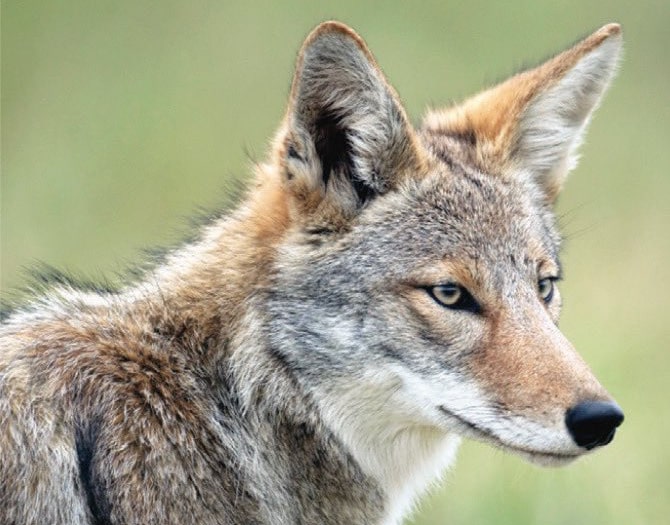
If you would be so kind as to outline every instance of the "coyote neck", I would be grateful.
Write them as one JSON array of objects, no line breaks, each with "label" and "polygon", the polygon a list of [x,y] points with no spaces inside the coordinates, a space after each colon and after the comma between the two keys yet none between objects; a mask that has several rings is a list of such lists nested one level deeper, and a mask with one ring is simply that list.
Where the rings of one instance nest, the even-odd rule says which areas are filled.
[{"label": "coyote neck", "polygon": [[271,274],[277,245],[286,229],[285,206],[281,205],[280,191],[272,185],[266,183],[259,191],[247,199],[232,214],[217,219],[203,228],[197,240],[169,254],[163,264],[147,274],[143,282],[128,292],[138,299],[136,308],[141,313],[152,312],[164,319],[151,319],[150,322],[163,321],[177,330],[187,330],[199,339],[229,340],[238,328],[253,292],[263,286]]}]

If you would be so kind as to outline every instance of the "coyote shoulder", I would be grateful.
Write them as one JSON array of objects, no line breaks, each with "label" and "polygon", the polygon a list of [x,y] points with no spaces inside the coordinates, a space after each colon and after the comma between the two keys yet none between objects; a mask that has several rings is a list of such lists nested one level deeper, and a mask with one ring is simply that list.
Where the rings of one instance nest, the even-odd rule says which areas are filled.
[{"label": "coyote shoulder", "polygon": [[541,464],[564,464],[611,440],[624,416],[556,326],[560,307],[559,237],[552,210],[592,114],[614,74],[621,46],[621,27],[611,23],[536,68],[521,73],[454,106],[430,111],[415,128],[361,37],[342,24],[328,21],[312,31],[301,49],[285,115],[267,159],[238,208],[205,226],[196,240],[172,252],[160,266],[115,292],[89,291],[60,281],[9,314],[0,327],[0,524],[308,524],[399,523],[428,485],[453,461],[460,437],[473,437]]}]

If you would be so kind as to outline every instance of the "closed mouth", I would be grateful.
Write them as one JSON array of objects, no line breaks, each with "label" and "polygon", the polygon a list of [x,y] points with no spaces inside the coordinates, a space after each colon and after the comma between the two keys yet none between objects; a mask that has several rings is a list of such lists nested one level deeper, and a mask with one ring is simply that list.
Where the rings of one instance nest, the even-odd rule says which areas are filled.
[{"label": "closed mouth", "polygon": [[510,444],[504,441],[493,432],[464,418],[448,409],[443,406],[439,406],[440,411],[456,422],[472,437],[492,444],[495,446],[521,454],[534,460],[557,464],[570,462],[582,454],[576,453],[552,452],[523,447]]}]

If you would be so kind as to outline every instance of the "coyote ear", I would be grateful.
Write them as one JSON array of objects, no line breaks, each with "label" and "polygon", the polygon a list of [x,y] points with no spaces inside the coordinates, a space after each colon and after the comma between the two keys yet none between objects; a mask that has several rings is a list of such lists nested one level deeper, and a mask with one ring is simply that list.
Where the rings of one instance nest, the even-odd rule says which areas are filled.
[{"label": "coyote ear", "polygon": [[483,92],[455,108],[429,115],[426,120],[426,128],[435,132],[474,137],[478,147],[478,156],[489,169],[507,171],[526,171],[535,179],[550,203],[554,201],[568,173],[576,165],[578,158],[577,151],[593,110],[597,107],[616,70],[622,44],[621,29],[618,24],[609,24],[569,49],[536,68],[521,73],[493,88]]},{"label": "coyote ear", "polygon": [[324,200],[328,209],[336,208],[340,214],[350,218],[366,201],[393,188],[408,170],[417,170],[421,163],[415,135],[394,90],[390,87],[362,39],[346,26],[336,22],[326,22],[317,27],[308,37],[301,50],[293,83],[284,127],[280,135],[279,153],[281,164],[285,166],[286,183],[307,207],[323,206]]}]

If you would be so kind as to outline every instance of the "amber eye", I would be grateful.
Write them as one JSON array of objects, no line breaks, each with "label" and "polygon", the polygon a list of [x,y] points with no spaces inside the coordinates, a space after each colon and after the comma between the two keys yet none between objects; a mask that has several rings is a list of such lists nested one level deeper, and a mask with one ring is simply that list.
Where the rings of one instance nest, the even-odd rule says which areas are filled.
[{"label": "amber eye", "polygon": [[538,292],[540,296],[545,303],[549,303],[553,297],[554,291],[554,278],[545,278],[538,281]]},{"label": "amber eye", "polygon": [[426,288],[426,290],[433,299],[440,305],[444,307],[456,310],[465,310],[477,313],[481,311],[480,307],[473,297],[466,289],[459,285],[454,283],[444,284]]}]

